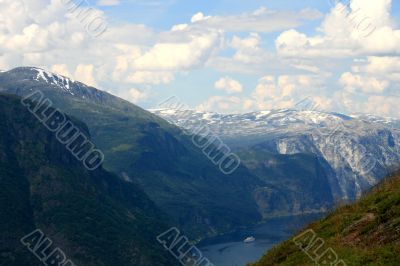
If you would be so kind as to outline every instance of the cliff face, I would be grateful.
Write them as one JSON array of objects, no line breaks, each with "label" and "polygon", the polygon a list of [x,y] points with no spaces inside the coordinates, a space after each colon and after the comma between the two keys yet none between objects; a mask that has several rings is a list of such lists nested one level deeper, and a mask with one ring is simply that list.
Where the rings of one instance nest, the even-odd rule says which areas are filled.
[{"label": "cliff face", "polygon": [[[61,248],[72,261],[77,265],[174,265],[175,263],[156,241],[157,234],[167,230],[167,225],[160,220],[166,220],[165,215],[160,211],[155,206],[142,191],[132,184],[123,181],[116,176],[100,168],[94,171],[89,171],[55,138],[54,134],[45,128],[20,102],[17,97],[0,94],[0,187],[0,265],[40,265],[40,261],[21,244],[19,239],[36,229],[40,229],[52,240],[55,246]],[[81,122],[74,120],[74,124],[89,137],[87,129]]]},{"label": "cliff face", "polygon": [[260,187],[255,190],[254,195],[264,218],[295,215],[324,212],[331,209],[335,204],[331,189],[331,185],[319,158],[311,154],[280,155],[268,152],[262,149],[253,149],[242,149],[238,154],[242,160],[243,164],[264,183],[264,186]]},{"label": "cliff face", "polygon": [[[316,262],[322,265],[322,261],[332,263],[336,260],[337,265],[400,265],[400,172],[388,177],[381,183],[366,194],[355,204],[341,207],[324,219],[312,224],[293,238],[272,249],[259,262],[250,265],[255,266],[278,265],[312,265]],[[322,248],[318,249],[314,243],[323,243]],[[327,266],[336,264],[323,264]],[[327,254],[331,255],[329,260]]]}]

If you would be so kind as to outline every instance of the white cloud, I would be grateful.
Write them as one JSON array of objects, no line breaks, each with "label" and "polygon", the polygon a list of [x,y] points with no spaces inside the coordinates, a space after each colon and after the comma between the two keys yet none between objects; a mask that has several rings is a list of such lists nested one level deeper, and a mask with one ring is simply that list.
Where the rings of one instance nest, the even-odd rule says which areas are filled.
[{"label": "white cloud", "polygon": [[347,111],[347,113],[352,114],[361,112],[362,113],[366,113],[383,116],[390,117],[400,117],[400,109],[398,108],[398,104],[400,101],[400,97],[395,95],[386,96],[384,95],[367,95],[364,100],[360,100],[360,95],[357,93],[344,91],[340,91],[335,95],[334,100],[340,104],[343,109]]},{"label": "white cloud", "polygon": [[289,108],[295,108],[297,103],[306,97],[318,104],[320,110],[330,110],[334,104],[331,98],[321,95],[317,95],[323,84],[323,80],[316,76],[312,76],[296,75],[292,76],[288,75],[281,75],[279,76],[266,76],[262,77],[254,90],[249,97],[241,96],[243,97],[230,96],[232,97],[215,96],[211,97],[196,108],[200,110],[212,110],[224,113],[234,113],[247,112],[257,110],[265,110]]},{"label": "white cloud", "polygon": [[167,84],[174,80],[174,74],[170,72],[162,71],[137,71],[139,72],[134,72],[132,75],[128,76],[126,80],[131,83],[138,84],[151,84],[156,85],[163,84]]},{"label": "white cloud", "polygon": [[109,30],[95,40],[89,36],[80,22],[74,15],[68,12],[68,7],[62,5],[61,1],[39,0],[33,0],[28,2],[20,0],[2,0],[0,4],[0,67],[6,69],[23,65],[35,65],[59,72],[92,85],[117,84],[114,90],[117,95],[120,87],[126,87],[130,84],[165,84],[174,80],[174,75],[179,72],[202,67],[220,46],[222,33],[214,29],[196,28],[189,25],[176,28],[172,31],[158,32],[144,25],[124,24],[116,26],[109,26]]},{"label": "white cloud", "polygon": [[390,84],[387,80],[380,80],[374,77],[370,77],[359,75],[355,75],[349,72],[343,73],[340,79],[340,82],[344,87],[346,90],[351,91],[358,91],[356,90],[366,93],[373,93],[377,94],[382,93],[387,89]]},{"label": "white cloud", "polygon": [[288,57],[346,57],[362,55],[400,54],[400,29],[395,29],[390,17],[391,0],[378,0],[374,1],[356,0],[351,0],[350,5],[346,6],[339,1],[327,16],[326,16],[319,29],[320,33],[312,37],[293,29],[284,32],[276,39],[276,48],[280,55]]},{"label": "white cloud", "polygon": [[180,42],[173,42],[157,43],[155,45],[134,61],[133,65],[136,69],[143,70],[157,70],[155,71],[166,70],[174,71],[181,70],[188,70],[200,66],[206,62],[214,50],[219,47],[221,35],[215,31],[207,31],[205,32],[189,33],[186,41]]},{"label": "white cloud", "polygon": [[97,3],[98,6],[117,6],[121,4],[120,0],[99,0]]},{"label": "white cloud", "polygon": [[[318,11],[307,9],[299,12],[275,11],[263,7],[251,12],[234,15],[217,15],[207,16],[201,12],[194,14],[190,21],[172,26],[170,30],[162,31],[143,25],[129,23],[111,24],[106,32],[96,39],[90,37],[80,22],[59,0],[0,0],[0,70],[23,65],[39,66],[90,84],[106,88],[114,93],[132,101],[143,102],[152,97],[151,86],[170,84],[181,73],[192,73],[198,69],[217,71],[223,78],[214,86],[229,93],[242,93],[239,97],[212,97],[202,107],[228,111],[243,111],[290,107],[303,98],[310,95],[328,109],[343,102],[344,110],[349,112],[369,110],[363,101],[374,107],[385,102],[391,106],[376,108],[378,112],[396,114],[394,101],[387,98],[389,94],[397,94],[400,86],[400,31],[390,16],[391,0],[351,0],[350,7],[338,4],[326,15],[314,34],[306,34],[297,27],[305,22],[322,18]],[[249,78],[263,76],[251,94],[244,95],[243,86],[236,79],[234,73],[249,74]],[[275,41],[276,52],[269,48],[268,41],[262,33],[283,31]],[[138,1],[140,5],[155,7],[166,2],[154,1]],[[118,1],[104,0],[99,4],[112,4]],[[105,15],[96,9],[96,14]],[[220,53],[223,48],[227,53]],[[213,91],[212,84],[208,90]]]},{"label": "white cloud", "polygon": [[245,63],[262,63],[266,58],[266,54],[260,46],[261,42],[261,38],[259,34],[255,33],[251,33],[248,37],[242,39],[236,36],[233,37],[230,46],[235,49],[236,49],[236,53],[233,57],[234,60]]},{"label": "white cloud", "polygon": [[73,78],[72,74],[70,72],[68,69],[67,65],[63,64],[55,64],[49,69],[53,72],[60,75],[67,77]]},{"label": "white cloud", "polygon": [[76,68],[74,75],[75,79],[76,79],[90,86],[97,87],[97,84],[94,77],[94,65],[90,64],[84,65],[86,64],[79,64]]},{"label": "white cloud", "polygon": [[320,77],[316,76],[296,75],[281,75],[279,76],[266,76],[260,79],[259,82],[251,96],[259,110],[277,109],[284,108],[293,108],[297,102],[306,97],[313,97],[322,93],[323,81]]},{"label": "white cloud", "polygon": [[371,56],[365,60],[356,60],[352,68],[352,72],[346,72],[341,75],[339,82],[343,89],[337,92],[335,96],[336,101],[342,105],[343,110],[349,113],[360,112],[364,112],[378,115],[387,116],[400,117],[400,113],[397,106],[400,99],[399,95],[400,79],[400,67],[398,57],[381,57]]},{"label": "white cloud", "polygon": [[129,90],[129,98],[133,103],[137,103],[144,100],[148,98],[148,96],[149,96],[147,92],[143,91],[133,88]]},{"label": "white cloud", "polygon": [[147,101],[152,95],[151,91],[147,90],[148,89],[130,88],[126,88],[128,89],[118,92],[118,94],[117,95],[122,98],[127,100],[135,104],[143,103]]},{"label": "white cloud", "polygon": [[182,31],[188,29],[189,25],[187,24],[177,24],[179,25],[174,25],[171,29],[171,31]]},{"label": "white cloud", "polygon": [[192,16],[191,21],[193,23],[203,21],[208,19],[212,17],[208,16],[206,16],[201,12],[199,12]]},{"label": "white cloud", "polygon": [[222,90],[230,94],[239,93],[243,91],[243,88],[240,82],[229,77],[224,77],[215,82],[214,87],[217,89]]},{"label": "white cloud", "polygon": [[[361,64],[356,65],[352,67],[352,71],[356,73],[363,73],[364,75],[373,76],[390,81],[396,83],[400,83],[400,57],[396,57],[384,56],[382,57],[370,56],[365,63],[361,61]],[[399,86],[400,84],[396,84]]]},{"label": "white cloud", "polygon": [[400,97],[396,96],[380,96],[374,95],[376,96],[370,96],[367,101],[363,106],[363,110],[368,113],[374,114],[378,114],[382,116],[393,117],[400,117],[400,110],[398,107],[400,101]]},{"label": "white cloud", "polygon": [[[400,83],[400,29],[394,24],[391,15],[391,0],[366,1],[362,0],[351,0],[347,1],[331,1],[336,3],[317,29],[317,34],[306,34],[296,29],[292,29],[282,32],[275,41],[275,46],[278,54],[282,60],[287,60],[292,66],[324,76],[326,89],[316,94],[324,99],[331,99],[331,107],[346,113],[362,112],[369,112],[377,114],[398,116],[399,112],[395,111],[394,101],[388,95],[398,95]],[[341,73],[336,84],[333,78],[329,83],[330,73]],[[378,108],[379,103],[385,105]],[[349,6],[342,4],[349,2]]]},{"label": "white cloud", "polygon": [[300,25],[305,21],[310,20],[315,20],[321,18],[322,14],[318,11],[313,9],[305,9],[299,12],[277,11],[271,10],[263,7],[251,13],[244,13],[239,15],[223,16],[210,16],[206,17],[201,13],[196,14],[192,19],[192,22],[203,27],[222,29],[226,31],[237,32],[273,32],[296,27]]}]

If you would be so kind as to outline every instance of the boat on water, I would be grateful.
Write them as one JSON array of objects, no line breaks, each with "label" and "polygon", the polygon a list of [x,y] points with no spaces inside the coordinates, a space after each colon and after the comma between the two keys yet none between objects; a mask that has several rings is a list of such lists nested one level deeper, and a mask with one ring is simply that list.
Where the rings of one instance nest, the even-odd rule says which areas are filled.
[{"label": "boat on water", "polygon": [[255,238],[252,236],[248,237],[242,242],[246,243],[250,243],[255,241]]}]

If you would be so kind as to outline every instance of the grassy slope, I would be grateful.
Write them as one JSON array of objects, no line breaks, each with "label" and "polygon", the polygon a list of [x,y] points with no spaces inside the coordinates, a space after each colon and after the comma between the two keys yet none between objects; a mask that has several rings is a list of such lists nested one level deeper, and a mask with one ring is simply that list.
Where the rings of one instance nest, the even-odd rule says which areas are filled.
[{"label": "grassy slope", "polygon": [[[349,265],[376,265],[395,266],[400,265],[400,172],[389,177],[370,192],[361,198],[357,203],[350,205],[341,207],[323,220],[310,225],[307,229],[313,229],[319,237],[323,238],[326,242],[326,248],[330,247],[338,253],[339,258],[344,260]],[[315,265],[294,243],[291,239],[269,251],[259,262],[251,265],[254,266],[279,265]]]},{"label": "grassy slope", "polygon": [[54,135],[46,129],[20,103],[15,96],[0,95],[0,187],[0,265],[37,265],[38,260],[23,247],[19,241],[21,237],[37,228],[42,229],[54,242],[56,247],[62,248],[77,265],[160,265],[175,265],[176,261],[170,258],[168,254],[156,241],[156,236],[168,228],[162,221],[166,219],[144,193],[136,187],[101,169],[91,172],[86,171],[80,162],[76,161],[55,139]]}]

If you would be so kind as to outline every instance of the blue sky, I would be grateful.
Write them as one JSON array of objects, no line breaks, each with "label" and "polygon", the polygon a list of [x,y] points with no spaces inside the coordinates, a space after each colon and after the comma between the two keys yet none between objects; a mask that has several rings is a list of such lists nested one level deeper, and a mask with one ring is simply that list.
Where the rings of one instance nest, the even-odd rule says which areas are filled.
[{"label": "blue sky", "polygon": [[323,12],[329,11],[329,0],[323,1],[291,1],[287,0],[279,1],[256,1],[252,0],[248,1],[233,0],[225,1],[197,1],[193,0],[169,1],[170,0],[162,1],[140,1],[122,0],[120,5],[100,7],[110,16],[122,21],[128,21],[134,23],[145,24],[158,29],[167,30],[174,25],[189,21],[193,15],[198,12],[202,12],[208,15],[223,15],[238,14],[246,12],[251,12],[263,6],[278,10],[300,10],[306,7],[316,8]]},{"label": "blue sky", "polygon": [[[397,107],[400,81],[400,1],[382,0],[369,1],[361,0],[308,0],[256,1],[223,0],[209,1],[178,0],[90,0],[81,4],[79,8],[71,8],[60,1],[40,0],[4,0],[0,5],[0,18],[4,18],[0,26],[0,69],[7,69],[22,65],[38,66],[57,73],[68,76],[112,93],[146,108],[154,107],[168,97],[177,96],[189,107],[201,110],[232,113],[281,108],[291,108],[304,98],[311,97],[322,110],[349,113],[365,112],[386,116],[400,117],[400,112]],[[95,37],[88,27],[96,17],[107,30]],[[85,18],[79,17],[85,10],[89,13]]]}]

